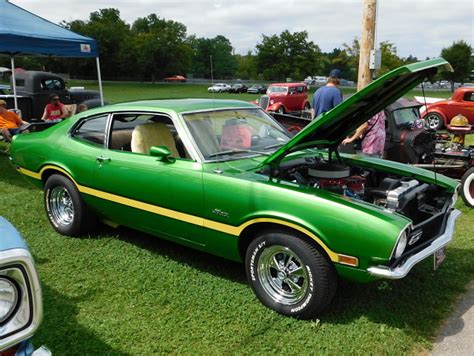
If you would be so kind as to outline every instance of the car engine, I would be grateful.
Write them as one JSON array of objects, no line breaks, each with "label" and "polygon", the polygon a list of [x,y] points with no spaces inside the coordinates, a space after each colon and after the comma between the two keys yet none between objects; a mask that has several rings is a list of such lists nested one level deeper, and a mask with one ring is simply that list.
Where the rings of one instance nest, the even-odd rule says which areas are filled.
[{"label": "car engine", "polygon": [[411,218],[415,224],[425,220],[444,211],[449,200],[449,194],[441,192],[442,188],[422,182],[410,177],[404,177],[377,171],[373,169],[354,165],[349,165],[341,161],[329,161],[319,158],[308,158],[295,160],[281,164],[277,175],[282,179],[316,189],[320,189],[355,199],[362,200],[384,208],[390,211],[399,213]]}]

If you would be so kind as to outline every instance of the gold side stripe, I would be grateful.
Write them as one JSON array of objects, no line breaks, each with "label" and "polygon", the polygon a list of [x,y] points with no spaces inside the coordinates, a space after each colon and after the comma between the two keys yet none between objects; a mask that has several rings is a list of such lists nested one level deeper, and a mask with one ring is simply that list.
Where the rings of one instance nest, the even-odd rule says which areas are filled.
[{"label": "gold side stripe", "polygon": [[322,240],[308,230],[296,224],[273,218],[258,218],[250,220],[238,226],[234,226],[206,219],[192,215],[175,211],[139,201],[117,195],[101,191],[80,185],[74,180],[68,172],[56,166],[49,165],[42,168],[38,174],[23,168],[16,168],[19,172],[27,176],[40,180],[45,170],[52,169],[59,171],[67,175],[76,186],[80,192],[86,194],[110,201],[142,210],[163,216],[182,221],[235,236],[239,236],[246,227],[258,223],[273,223],[286,226],[299,231],[317,242],[325,251],[333,262],[339,262],[339,255],[328,248]]},{"label": "gold side stripe", "polygon": [[187,222],[196,225],[203,226],[203,219],[192,215],[187,214],[164,208],[150,204],[127,198],[79,185],[77,185],[79,191],[83,193],[101,198],[110,201],[142,210],[163,216]]},{"label": "gold side stripe", "polygon": [[41,174],[31,171],[25,169],[20,167],[17,167],[17,171],[22,174],[38,180],[41,180]]}]

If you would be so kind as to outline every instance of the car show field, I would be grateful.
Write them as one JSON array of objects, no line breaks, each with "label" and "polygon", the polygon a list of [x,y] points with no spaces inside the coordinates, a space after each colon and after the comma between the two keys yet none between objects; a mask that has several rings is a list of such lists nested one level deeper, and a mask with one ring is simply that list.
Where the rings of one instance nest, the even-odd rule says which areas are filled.
[{"label": "car show field", "polygon": [[[97,231],[81,238],[65,238],[54,231],[44,213],[42,193],[26,182],[12,167],[6,155],[0,155],[0,192],[4,203],[0,208],[0,213],[17,226],[29,244],[36,261],[42,283],[45,309],[43,324],[33,339],[34,344],[46,344],[55,354],[81,354],[196,353],[202,354],[311,352],[316,353],[384,353],[395,354],[416,352],[430,347],[434,333],[450,311],[452,304],[474,275],[472,256],[474,249],[474,210],[465,207],[459,199],[456,208],[462,211],[453,241],[447,248],[447,259],[438,271],[433,271],[433,260],[429,259],[416,266],[408,277],[402,280],[367,284],[344,282],[340,285],[334,301],[322,315],[310,321],[301,321],[280,316],[259,304],[246,282],[244,266],[125,228],[100,227]],[[167,85],[104,83],[105,98],[111,103],[141,99],[198,97],[213,97],[207,90],[207,85],[187,84]],[[222,94],[217,97],[250,101],[261,94]],[[94,85],[84,84],[89,90]],[[467,143],[474,144],[471,136]]]}]

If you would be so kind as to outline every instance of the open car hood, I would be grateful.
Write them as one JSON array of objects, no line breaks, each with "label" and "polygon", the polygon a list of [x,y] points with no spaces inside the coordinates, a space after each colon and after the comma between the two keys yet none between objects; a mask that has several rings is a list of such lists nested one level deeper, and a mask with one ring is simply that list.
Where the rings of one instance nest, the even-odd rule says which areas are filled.
[{"label": "open car hood", "polygon": [[395,101],[426,78],[435,75],[440,67],[452,71],[451,65],[443,58],[439,58],[400,67],[382,76],[365,87],[331,110],[323,114],[318,119],[313,121],[283,146],[263,161],[264,165],[280,161],[285,156],[290,153],[301,149],[315,147],[337,147],[341,141],[357,129],[363,123]]}]

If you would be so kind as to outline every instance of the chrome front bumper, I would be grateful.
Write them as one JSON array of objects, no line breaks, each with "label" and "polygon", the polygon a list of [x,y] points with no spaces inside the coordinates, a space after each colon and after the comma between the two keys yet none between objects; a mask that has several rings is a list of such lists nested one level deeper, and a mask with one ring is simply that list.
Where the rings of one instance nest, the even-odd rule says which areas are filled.
[{"label": "chrome front bumper", "polygon": [[386,266],[376,266],[368,268],[368,273],[379,278],[392,279],[400,279],[405,277],[416,264],[433,254],[438,250],[447,245],[452,239],[454,231],[456,219],[460,216],[461,212],[455,209],[449,215],[444,233],[435,240],[427,247],[425,249],[410,257],[402,264],[392,269]]}]

